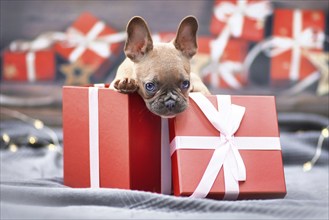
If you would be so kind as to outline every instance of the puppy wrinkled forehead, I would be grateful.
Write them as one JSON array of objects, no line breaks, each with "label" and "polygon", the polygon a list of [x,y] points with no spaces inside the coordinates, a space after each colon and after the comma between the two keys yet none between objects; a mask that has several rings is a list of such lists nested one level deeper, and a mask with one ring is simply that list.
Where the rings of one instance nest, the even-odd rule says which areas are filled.
[{"label": "puppy wrinkled forehead", "polygon": [[189,61],[186,57],[181,54],[181,52],[176,49],[172,43],[161,43],[159,44],[155,44],[154,48],[153,53],[149,54],[154,58],[152,62],[158,67],[163,69],[162,71],[170,72],[177,71],[181,68],[181,70],[179,71],[189,72],[190,66]]},{"label": "puppy wrinkled forehead", "polygon": [[153,50],[149,52],[147,56],[140,62],[135,64],[135,70],[138,75],[142,76],[144,83],[152,81],[155,82],[161,82],[172,83],[176,84],[184,80],[189,79],[190,67],[190,61],[183,56],[181,52],[176,49],[172,43],[155,43]]}]

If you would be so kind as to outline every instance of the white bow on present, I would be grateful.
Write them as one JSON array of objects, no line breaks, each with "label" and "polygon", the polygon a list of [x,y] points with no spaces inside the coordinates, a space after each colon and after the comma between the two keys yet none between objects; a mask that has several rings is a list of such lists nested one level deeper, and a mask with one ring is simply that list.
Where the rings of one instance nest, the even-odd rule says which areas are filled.
[{"label": "white bow on present", "polygon": [[268,1],[264,1],[254,2],[248,3],[247,0],[240,0],[235,4],[225,1],[220,3],[215,7],[214,12],[215,17],[220,21],[226,23],[225,27],[221,32],[217,39],[211,42],[211,56],[214,62],[217,62],[221,57],[229,39],[231,35],[235,37],[241,36],[243,28],[244,22],[244,18],[247,17],[256,20],[260,22],[264,22],[265,18],[272,13],[271,5]]},{"label": "white bow on present", "polygon": [[232,200],[237,198],[239,194],[239,181],[246,181],[247,177],[246,168],[243,160],[239,152],[239,149],[250,150],[281,150],[279,137],[235,137],[234,135],[239,128],[245,113],[245,107],[231,104],[231,96],[225,95],[217,95],[218,111],[207,98],[200,93],[190,93],[190,96],[200,109],[207,119],[219,133],[219,136],[176,136],[170,144],[171,152],[171,156],[176,150],[185,149],[214,149],[213,154],[199,183],[191,197],[202,198],[206,197],[210,191],[222,167],[223,167],[224,171],[225,194],[224,199]]},{"label": "white bow on present", "polygon": [[111,34],[103,36],[99,36],[101,32],[105,29],[106,26],[104,22],[100,21],[95,23],[88,33],[85,34],[77,29],[72,27],[68,28],[67,33],[67,41],[63,45],[66,47],[74,47],[74,50],[70,53],[69,58],[69,62],[74,62],[78,60],[84,52],[88,49],[94,52],[101,57],[106,58],[111,55],[111,50],[110,45],[116,43],[124,41],[126,38],[126,33],[122,32]]}]

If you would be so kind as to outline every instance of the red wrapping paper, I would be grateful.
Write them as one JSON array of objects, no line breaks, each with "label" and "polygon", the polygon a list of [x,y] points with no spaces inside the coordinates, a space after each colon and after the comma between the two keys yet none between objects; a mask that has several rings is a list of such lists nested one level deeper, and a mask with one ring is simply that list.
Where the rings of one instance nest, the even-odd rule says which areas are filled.
[{"label": "red wrapping paper", "polygon": [[[223,62],[230,61],[237,62],[242,64],[244,60],[248,50],[248,42],[243,40],[231,39],[230,39],[227,44],[226,48],[221,58],[218,62],[221,63],[225,63]],[[210,54],[210,48],[209,44],[212,39],[206,37],[203,37],[199,38],[198,43],[199,48],[198,50],[200,54],[206,54],[204,53]],[[246,85],[247,81],[246,76],[242,75],[242,72],[234,72],[233,74],[237,81],[242,85]],[[218,83],[217,88],[221,88],[225,89],[232,88],[219,74],[218,79]],[[208,85],[212,84],[211,83],[211,78],[210,74],[203,76],[203,82]]]},{"label": "red wrapping paper", "polygon": [[[106,88],[100,88],[98,97],[99,137],[99,171],[100,187],[130,189],[157,192],[161,192],[161,118],[153,114],[145,107],[145,103],[138,94],[125,95]],[[89,128],[88,87],[81,87],[65,86],[63,89],[63,124],[64,146],[64,184],[71,187],[90,187]]]},{"label": "red wrapping paper", "polygon": [[[3,54],[3,64],[2,79],[8,81],[29,81],[28,73],[27,60],[27,52],[14,52],[7,50]],[[44,81],[48,80],[50,81],[55,79],[56,68],[55,67],[55,56],[53,50],[43,50],[34,52],[35,56],[35,60],[31,63],[34,67],[35,71],[33,75],[35,76],[35,81]]]},{"label": "red wrapping paper", "polygon": [[[271,66],[270,70],[271,74],[271,79],[273,83],[284,82],[290,81],[289,72],[291,68],[291,64],[292,50],[289,50],[271,58]],[[274,13],[273,37],[284,37],[293,38],[293,16],[294,10],[284,9],[278,9]],[[325,16],[323,11],[317,10],[302,10],[302,30],[305,30],[307,28],[312,28],[315,32],[324,31],[325,25]],[[298,80],[302,80],[316,70],[316,69],[309,60],[303,56],[300,56],[299,75]],[[320,51],[322,50],[316,49],[309,49],[312,51]]]},{"label": "red wrapping paper", "polygon": [[[252,41],[259,41],[263,39],[264,35],[264,22],[260,22],[254,19],[245,16],[244,18],[244,22],[241,35],[239,38]],[[221,21],[216,18],[214,14],[212,15],[210,27],[210,32],[215,35],[219,35],[226,25],[226,23]],[[226,2],[230,2],[236,5],[238,0],[216,0],[214,4],[214,8],[215,7],[221,3]],[[259,0],[248,0],[247,3],[259,2]]]},{"label": "red wrapping paper", "polygon": [[[121,50],[123,45],[124,40],[123,42],[110,44],[109,46],[111,53],[111,57],[103,57],[91,50],[87,48],[79,58],[83,63],[87,65],[91,65],[97,69],[95,76],[97,78],[101,77],[109,68],[114,61],[113,59],[118,55]],[[71,27],[76,29],[86,35],[93,27],[97,22],[101,21],[90,13],[86,12],[81,14],[78,18],[71,26]],[[67,46],[67,42],[62,42],[55,44],[55,48],[56,52],[64,58],[69,60],[70,55],[76,47]],[[107,25],[106,25],[97,37],[107,36],[108,35],[117,33],[117,30]]]},{"label": "red wrapping paper", "polygon": [[[239,194],[238,199],[253,199],[276,198],[281,198],[285,196],[286,190],[282,158],[282,154],[280,150],[239,150],[246,167],[247,178],[245,182],[239,182]],[[240,105],[245,107],[246,111],[239,128],[235,134],[235,137],[279,137],[279,132],[278,128],[274,97],[240,96],[231,96],[232,104]],[[213,154],[214,150],[209,149],[178,149],[172,155],[172,173],[174,194],[177,196],[188,196],[192,194],[196,188]],[[190,105],[188,109],[175,118],[170,120],[170,138],[171,142],[176,136],[219,136],[219,132],[214,128],[201,111],[194,101],[190,100]],[[224,186],[223,167],[219,173],[207,197],[210,198],[223,199],[225,190]],[[208,96],[208,98],[214,106],[217,106],[217,101],[215,96]]]}]

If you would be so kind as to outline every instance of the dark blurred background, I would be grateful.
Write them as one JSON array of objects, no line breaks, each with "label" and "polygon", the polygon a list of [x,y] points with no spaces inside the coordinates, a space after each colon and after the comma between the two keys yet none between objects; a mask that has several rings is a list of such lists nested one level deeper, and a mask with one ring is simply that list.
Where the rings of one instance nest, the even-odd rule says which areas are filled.
[{"label": "dark blurred background", "polygon": [[[41,34],[50,31],[63,32],[84,12],[89,12],[118,31],[124,31],[127,23],[131,17],[138,15],[143,16],[148,23],[152,33],[163,32],[175,32],[179,23],[184,16],[191,15],[196,16],[199,22],[199,36],[211,36],[210,25],[215,1],[209,0],[193,0],[187,1],[181,0],[137,0],[109,1],[63,0],[1,0],[1,22],[0,26],[1,36],[0,46],[2,53],[8,49],[9,44],[15,40],[32,40]],[[32,116],[37,116],[54,125],[61,126],[61,89],[63,85],[64,76],[59,70],[59,66],[68,62],[56,54],[57,65],[55,81],[43,81],[33,83],[5,81],[1,78],[1,106],[15,109],[26,113]],[[276,87],[269,84],[269,59],[265,57],[258,57],[256,64],[251,67],[254,73],[250,75],[251,86],[239,90],[215,88],[211,89],[214,94],[218,93],[264,95],[275,95],[277,99],[278,112],[303,112],[329,116],[328,107],[329,102],[328,95],[320,95],[316,94],[317,83],[314,83],[306,90],[294,95],[282,95],[281,91],[288,88]],[[294,9],[321,10],[325,12],[326,23],[328,23],[329,4],[327,0],[272,0],[274,10],[279,8]],[[108,82],[114,75],[118,64],[125,58],[122,49],[119,55],[108,72],[102,82]],[[265,37],[271,36],[272,31],[273,14],[266,19]],[[250,42],[249,49],[253,47],[258,42]],[[328,24],[327,24],[324,32],[328,35]],[[326,42],[326,49],[328,52],[328,42]],[[1,62],[1,72],[3,68],[3,62]]]},{"label": "dark blurred background", "polygon": [[[92,1],[80,0],[1,0],[1,23],[0,27],[1,33],[1,49],[5,48],[9,43],[15,39],[33,39],[41,33],[52,30],[63,31],[84,11],[88,11],[100,19],[105,21],[113,27],[121,31],[125,29],[127,23],[132,16],[139,15],[146,19],[152,32],[172,32],[176,30],[180,20],[187,15],[193,15],[198,18],[200,26],[199,31],[199,35],[209,35],[209,26],[213,9],[214,1],[210,0],[192,0],[188,1],[182,0],[171,0],[167,1],[161,0],[125,0],[103,1],[94,0]],[[328,1],[324,0],[274,0],[272,5],[276,8],[287,8],[318,9],[328,11],[329,9]]]}]

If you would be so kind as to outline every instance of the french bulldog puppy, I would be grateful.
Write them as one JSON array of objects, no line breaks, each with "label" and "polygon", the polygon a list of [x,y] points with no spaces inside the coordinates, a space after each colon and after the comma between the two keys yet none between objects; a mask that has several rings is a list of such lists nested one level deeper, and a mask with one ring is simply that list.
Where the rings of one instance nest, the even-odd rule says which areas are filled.
[{"label": "french bulldog puppy", "polygon": [[131,19],[126,27],[127,37],[125,44],[124,51],[127,58],[123,62],[119,67],[115,78],[111,84],[111,87],[123,93],[132,93],[137,91],[144,100],[148,109],[155,114],[165,118],[175,117],[178,113],[182,112],[188,107],[189,101],[189,92],[200,92],[206,95],[210,94],[207,88],[202,82],[198,75],[190,72],[190,60],[197,51],[197,35],[198,23],[195,17],[189,16],[183,19],[178,28],[175,39],[169,43],[153,43],[151,35],[147,24],[143,18],[136,16]]}]

